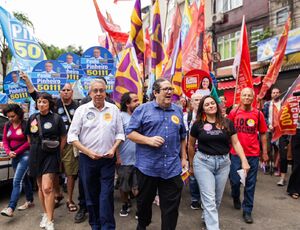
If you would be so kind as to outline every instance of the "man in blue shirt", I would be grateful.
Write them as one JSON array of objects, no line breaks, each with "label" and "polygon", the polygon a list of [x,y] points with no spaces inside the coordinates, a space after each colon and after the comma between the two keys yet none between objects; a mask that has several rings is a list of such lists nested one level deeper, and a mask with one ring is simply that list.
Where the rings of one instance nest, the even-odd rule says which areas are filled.
[{"label": "man in blue shirt", "polygon": [[187,166],[186,155],[186,132],[183,120],[183,114],[181,108],[172,103],[172,97],[174,89],[169,81],[165,79],[157,79],[153,85],[153,90],[154,100],[138,107],[133,113],[128,127],[126,131],[129,139],[137,143],[136,148],[136,163],[138,184],[137,209],[138,223],[137,230],[144,230],[151,223],[152,213],[152,203],[158,189],[162,219],[161,230],[171,230],[175,229],[177,224],[178,212],[183,184],[181,177],[182,168]]},{"label": "man in blue shirt", "polygon": [[[128,216],[130,210],[130,206],[128,196],[133,187],[132,178],[134,171],[135,160],[136,150],[136,144],[127,138],[121,143],[118,149],[117,153],[117,157],[118,161],[116,162],[120,164],[118,168],[118,177],[120,184],[119,183],[121,198],[123,203],[122,208],[119,215],[123,217]],[[131,116],[134,111],[140,104],[137,94],[131,92],[127,92],[122,95],[121,102],[121,117],[123,125],[124,131],[128,127]]]}]

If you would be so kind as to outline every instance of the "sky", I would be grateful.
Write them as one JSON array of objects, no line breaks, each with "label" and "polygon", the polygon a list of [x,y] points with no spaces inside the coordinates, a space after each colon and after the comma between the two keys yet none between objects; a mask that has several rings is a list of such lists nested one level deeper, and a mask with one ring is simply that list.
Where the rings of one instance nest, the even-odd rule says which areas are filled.
[{"label": "sky", "polygon": [[[92,46],[98,45],[98,36],[102,33],[93,2],[93,0],[0,0],[0,5],[7,10],[11,12],[20,12],[25,14],[33,23],[35,30],[35,37],[39,40],[49,45],[54,45],[63,48],[67,47],[69,45],[74,45],[75,47],[82,46],[84,50]],[[135,1],[135,0],[120,1],[116,4],[113,4],[114,0],[97,0],[98,5],[103,15],[106,15],[105,11],[108,11],[112,16],[115,23],[121,26],[123,32],[128,32],[130,29],[130,18]],[[149,4],[150,0],[141,0],[142,4],[142,7]]]}]

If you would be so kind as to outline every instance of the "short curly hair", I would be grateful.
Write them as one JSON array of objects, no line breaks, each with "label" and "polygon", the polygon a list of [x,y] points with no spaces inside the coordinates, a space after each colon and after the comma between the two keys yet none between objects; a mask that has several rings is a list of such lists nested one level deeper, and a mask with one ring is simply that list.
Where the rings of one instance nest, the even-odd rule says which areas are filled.
[{"label": "short curly hair", "polygon": [[23,120],[24,116],[24,112],[22,108],[17,104],[9,104],[3,109],[3,113],[6,117],[9,112],[13,112],[17,115],[20,120]]}]

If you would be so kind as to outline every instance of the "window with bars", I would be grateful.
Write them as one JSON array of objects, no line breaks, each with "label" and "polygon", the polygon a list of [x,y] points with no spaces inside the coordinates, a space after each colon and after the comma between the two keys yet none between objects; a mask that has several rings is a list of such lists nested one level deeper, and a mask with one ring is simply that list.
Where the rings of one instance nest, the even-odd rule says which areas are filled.
[{"label": "window with bars", "polygon": [[216,0],[216,13],[223,12],[227,12],[234,9],[239,7],[243,5],[243,0]]},{"label": "window with bars", "polygon": [[237,45],[240,35],[240,31],[237,31],[237,32],[225,35],[218,38],[218,43],[217,41],[218,47],[218,52],[219,52],[221,56],[221,60],[226,60],[234,58],[236,53]]},{"label": "window with bars", "polygon": [[276,23],[277,25],[284,24],[286,21],[288,17],[289,11],[287,7],[285,8],[284,8],[276,12]]},{"label": "window with bars", "polygon": [[264,30],[263,26],[260,26],[256,27],[252,27],[251,30],[251,43],[250,41],[251,48],[257,47],[256,46],[258,41],[260,41],[261,37],[264,32]]}]

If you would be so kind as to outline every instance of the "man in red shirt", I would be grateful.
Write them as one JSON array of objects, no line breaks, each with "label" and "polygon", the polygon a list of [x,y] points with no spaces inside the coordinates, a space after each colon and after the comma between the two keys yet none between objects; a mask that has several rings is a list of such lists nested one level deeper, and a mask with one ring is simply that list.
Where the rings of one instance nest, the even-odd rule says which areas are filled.
[{"label": "man in red shirt", "polygon": [[[251,215],[253,207],[256,181],[259,163],[260,149],[260,145],[258,136],[258,132],[260,133],[260,137],[262,144],[262,156],[264,161],[268,161],[267,146],[267,137],[266,139],[267,126],[262,112],[252,107],[252,103],[254,98],[254,91],[250,88],[244,88],[241,92],[241,99],[240,106],[237,108],[232,110],[228,116],[229,119],[233,121],[238,135],[238,138],[243,148],[249,164],[250,165],[250,169],[247,175],[244,190],[244,198],[242,206],[243,210],[243,217],[246,223],[253,223],[252,215]],[[232,147],[231,152],[231,163],[230,178],[234,208],[241,209],[240,192],[240,178],[236,171],[241,169],[241,163],[239,158]]]}]

